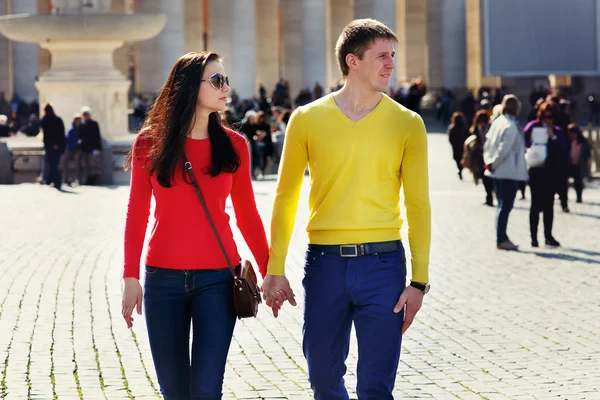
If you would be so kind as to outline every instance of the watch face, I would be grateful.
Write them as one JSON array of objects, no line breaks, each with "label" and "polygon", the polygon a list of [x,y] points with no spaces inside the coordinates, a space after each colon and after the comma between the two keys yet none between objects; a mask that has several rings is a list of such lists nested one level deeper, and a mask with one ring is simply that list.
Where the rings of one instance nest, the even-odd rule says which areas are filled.
[{"label": "watch face", "polygon": [[428,293],[430,289],[430,285],[428,284],[426,284],[423,291],[425,295],[426,294]]}]

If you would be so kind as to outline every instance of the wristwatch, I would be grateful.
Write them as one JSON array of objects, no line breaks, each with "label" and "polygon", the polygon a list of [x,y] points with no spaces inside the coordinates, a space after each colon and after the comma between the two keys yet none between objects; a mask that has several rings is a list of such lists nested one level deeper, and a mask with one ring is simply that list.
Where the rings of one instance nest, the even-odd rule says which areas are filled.
[{"label": "wristwatch", "polygon": [[424,295],[428,293],[430,289],[430,285],[428,283],[426,284],[419,283],[417,282],[412,282],[411,280],[410,286],[414,287],[422,291]]}]

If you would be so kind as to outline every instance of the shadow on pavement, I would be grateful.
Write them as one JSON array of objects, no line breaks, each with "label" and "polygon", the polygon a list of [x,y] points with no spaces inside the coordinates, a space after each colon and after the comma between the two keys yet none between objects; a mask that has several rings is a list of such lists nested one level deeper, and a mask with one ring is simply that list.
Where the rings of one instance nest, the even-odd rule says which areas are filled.
[{"label": "shadow on pavement", "polygon": [[560,260],[564,261],[579,262],[594,264],[600,264],[600,261],[588,258],[580,257],[573,255],[562,253],[545,253],[533,251],[520,251],[521,253],[528,254],[532,254],[542,258]]}]

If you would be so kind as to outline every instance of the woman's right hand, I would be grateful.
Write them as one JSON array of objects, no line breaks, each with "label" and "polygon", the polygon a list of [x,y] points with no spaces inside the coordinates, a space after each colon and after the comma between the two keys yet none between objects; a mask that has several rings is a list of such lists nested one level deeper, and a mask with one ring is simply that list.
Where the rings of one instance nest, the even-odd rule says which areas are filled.
[{"label": "woman's right hand", "polygon": [[134,278],[124,278],[124,286],[122,304],[122,314],[127,324],[127,328],[131,328],[133,325],[133,319],[132,314],[135,307],[139,316],[142,312],[142,289],[138,279]]}]

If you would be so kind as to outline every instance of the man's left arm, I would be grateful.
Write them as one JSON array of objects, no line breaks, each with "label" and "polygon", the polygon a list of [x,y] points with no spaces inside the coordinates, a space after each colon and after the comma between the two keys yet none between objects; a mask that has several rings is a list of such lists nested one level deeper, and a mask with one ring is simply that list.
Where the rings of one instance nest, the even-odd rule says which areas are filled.
[{"label": "man's left arm", "polygon": [[[406,217],[408,225],[408,237],[411,255],[412,275],[412,281],[424,284],[429,282],[428,272],[431,237],[431,211],[429,195],[428,160],[427,135],[424,124],[420,116],[415,115],[411,123],[409,136],[405,144],[401,172],[401,178],[403,183],[406,212]],[[411,325],[417,313],[421,308],[424,292],[411,286],[406,287],[394,309],[394,313],[399,313],[406,306],[404,321],[402,328],[403,334]]]},{"label": "man's left arm", "polygon": [[412,130],[405,146],[401,171],[401,177],[403,182],[406,213],[408,228],[408,236],[411,254],[412,274],[412,281],[423,283],[428,283],[428,271],[431,235],[431,211],[429,193],[427,134],[422,119],[417,114],[413,119]]}]

